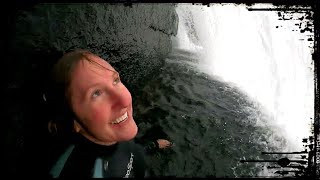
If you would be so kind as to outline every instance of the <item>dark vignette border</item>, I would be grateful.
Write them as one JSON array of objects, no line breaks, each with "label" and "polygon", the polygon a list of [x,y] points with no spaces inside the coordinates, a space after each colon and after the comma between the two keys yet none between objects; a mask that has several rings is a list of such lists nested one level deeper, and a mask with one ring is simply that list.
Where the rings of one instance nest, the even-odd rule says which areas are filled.
[{"label": "dark vignette border", "polygon": [[[312,178],[320,177],[320,137],[319,133],[320,125],[320,110],[319,87],[319,67],[318,69],[320,55],[319,48],[320,50],[319,39],[320,23],[319,19],[320,15],[320,3],[315,0],[311,1],[295,0],[275,0],[263,1],[245,0],[239,1],[233,0],[202,0],[198,1],[194,0],[190,0],[180,1],[177,0],[173,3],[199,3],[203,5],[210,6],[210,3],[228,3],[245,4],[249,6],[255,3],[272,3],[280,8],[274,10],[281,11],[302,11],[298,8],[294,9],[290,8],[290,5],[307,6],[311,6],[314,13],[313,17],[314,35],[314,52],[312,56],[314,64],[314,90],[315,94],[314,105],[314,115],[313,138],[309,139],[311,140],[310,146],[313,146],[313,161],[312,172],[307,176]],[[58,0],[54,1],[50,0],[38,0],[20,1],[15,0],[9,2],[9,6],[2,11],[2,20],[10,25],[10,22],[13,21],[15,10],[19,7],[27,8],[39,3],[66,2],[90,2],[88,1],[66,1]],[[169,1],[159,0],[147,1],[139,0],[111,0],[110,2],[119,3],[123,3],[129,6],[133,3],[163,3]],[[5,63],[7,63],[7,56],[6,52],[8,51],[6,44],[9,44],[9,38],[11,33],[11,29],[7,29],[6,34],[9,34],[1,42],[2,50],[4,50],[5,59]],[[95,1],[89,1],[92,2],[107,2],[105,1],[97,0]],[[262,9],[250,9],[253,10],[264,10]],[[6,117],[6,111],[5,114]]]}]

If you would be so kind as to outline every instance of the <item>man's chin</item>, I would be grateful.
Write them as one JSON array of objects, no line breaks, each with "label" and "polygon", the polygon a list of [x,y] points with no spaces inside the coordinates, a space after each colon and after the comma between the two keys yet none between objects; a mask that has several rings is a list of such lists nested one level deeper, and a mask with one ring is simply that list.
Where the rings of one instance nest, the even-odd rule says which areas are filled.
[{"label": "man's chin", "polygon": [[137,126],[134,127],[134,128],[130,130],[131,131],[127,133],[129,134],[126,134],[125,140],[128,141],[134,139],[136,137],[138,130]]},{"label": "man's chin", "polygon": [[121,128],[114,131],[115,132],[115,136],[118,142],[123,141],[129,141],[135,138],[138,132],[138,128],[134,120],[132,119],[130,119],[127,123],[126,125]]}]

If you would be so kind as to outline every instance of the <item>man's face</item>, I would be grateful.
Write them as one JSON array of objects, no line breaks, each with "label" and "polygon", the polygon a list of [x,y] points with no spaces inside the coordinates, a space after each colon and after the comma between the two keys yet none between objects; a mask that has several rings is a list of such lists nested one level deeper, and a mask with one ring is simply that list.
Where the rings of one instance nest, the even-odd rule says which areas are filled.
[{"label": "man's face", "polygon": [[136,136],[138,128],[132,116],[132,100],[131,95],[127,88],[121,83],[119,75],[109,63],[98,57],[91,55],[87,57],[93,62],[85,60],[81,60],[75,67],[71,75],[71,82],[69,87],[70,101],[71,106],[79,121],[75,122],[75,126],[80,130],[79,132],[92,141],[99,144],[112,144],[116,142],[130,140]]}]

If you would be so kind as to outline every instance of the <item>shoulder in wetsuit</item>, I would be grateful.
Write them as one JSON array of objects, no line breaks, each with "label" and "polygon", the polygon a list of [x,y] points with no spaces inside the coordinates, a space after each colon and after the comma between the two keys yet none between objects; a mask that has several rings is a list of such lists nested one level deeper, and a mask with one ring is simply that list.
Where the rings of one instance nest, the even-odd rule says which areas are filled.
[{"label": "shoulder in wetsuit", "polygon": [[75,178],[85,178],[98,177],[102,178],[115,177],[142,177],[142,178],[146,176],[146,165],[144,157],[144,148],[132,141],[124,142],[120,142],[114,145],[108,146],[99,145],[92,142],[80,135],[76,135],[74,143],[61,157],[63,158],[58,160],[56,164],[52,169],[50,173],[53,177],[66,178],[70,177]]}]

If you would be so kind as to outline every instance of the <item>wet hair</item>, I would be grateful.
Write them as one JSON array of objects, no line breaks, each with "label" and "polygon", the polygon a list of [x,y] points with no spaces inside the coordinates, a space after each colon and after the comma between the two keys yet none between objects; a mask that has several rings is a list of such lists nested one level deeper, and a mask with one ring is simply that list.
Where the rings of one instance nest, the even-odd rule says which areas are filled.
[{"label": "wet hair", "polygon": [[50,88],[48,88],[47,97],[50,107],[54,113],[53,118],[49,121],[48,126],[49,133],[61,135],[63,136],[73,132],[73,120],[77,118],[73,111],[70,104],[70,99],[69,88],[71,81],[71,75],[76,65],[83,60],[87,60],[92,63],[90,56],[97,56],[88,50],[84,49],[76,49],[65,53],[57,62],[53,67],[51,77],[51,82]]}]

